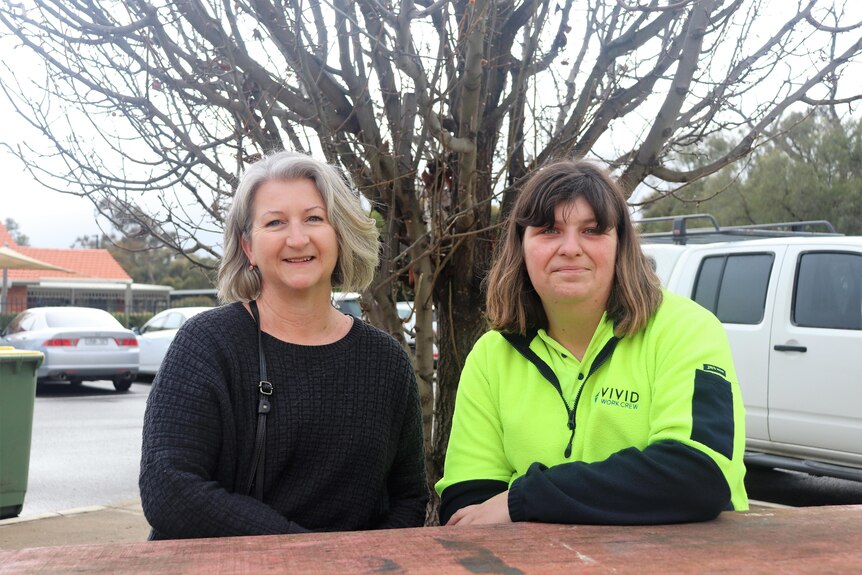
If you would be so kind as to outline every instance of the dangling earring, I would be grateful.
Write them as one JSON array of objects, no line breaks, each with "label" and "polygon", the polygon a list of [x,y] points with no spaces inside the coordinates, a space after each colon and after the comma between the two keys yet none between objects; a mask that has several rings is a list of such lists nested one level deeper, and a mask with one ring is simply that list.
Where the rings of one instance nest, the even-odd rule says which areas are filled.
[{"label": "dangling earring", "polygon": [[248,269],[251,273],[252,272],[254,271],[256,267],[255,265],[250,263],[248,267]]}]

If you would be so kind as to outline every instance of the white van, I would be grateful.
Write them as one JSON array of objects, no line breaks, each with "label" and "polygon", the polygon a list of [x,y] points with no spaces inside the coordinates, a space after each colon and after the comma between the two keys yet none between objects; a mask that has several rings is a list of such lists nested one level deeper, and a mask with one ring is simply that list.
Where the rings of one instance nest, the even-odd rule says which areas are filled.
[{"label": "white van", "polygon": [[[690,297],[711,311],[722,321],[728,334],[746,408],[747,464],[790,469],[862,481],[862,237],[787,231],[784,237],[741,240],[757,227],[729,228],[736,231],[721,236],[721,228],[686,231],[683,223],[683,234],[642,234],[643,251],[650,256],[664,285],[672,291]],[[714,242],[722,237],[734,238],[738,241]],[[675,239],[677,243],[650,243]],[[768,235],[780,235],[773,227]]]}]

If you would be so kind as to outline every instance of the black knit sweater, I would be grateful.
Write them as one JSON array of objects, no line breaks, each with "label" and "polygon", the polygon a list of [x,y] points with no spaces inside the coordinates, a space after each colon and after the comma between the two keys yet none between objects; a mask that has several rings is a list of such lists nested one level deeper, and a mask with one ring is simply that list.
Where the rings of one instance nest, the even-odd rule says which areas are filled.
[{"label": "black knit sweater", "polygon": [[256,323],[242,305],[235,303],[204,312],[189,320],[176,335],[153,384],[144,419],[140,489],[144,512],[153,530],[150,539],[230,536],[422,526],[427,499],[420,406],[414,374],[407,354],[390,336],[357,319],[345,338],[328,345],[304,346],[287,343],[263,333],[263,342],[269,381],[273,382],[272,411],[267,419],[266,461],[263,503],[243,493],[251,471],[257,416],[259,369]]}]

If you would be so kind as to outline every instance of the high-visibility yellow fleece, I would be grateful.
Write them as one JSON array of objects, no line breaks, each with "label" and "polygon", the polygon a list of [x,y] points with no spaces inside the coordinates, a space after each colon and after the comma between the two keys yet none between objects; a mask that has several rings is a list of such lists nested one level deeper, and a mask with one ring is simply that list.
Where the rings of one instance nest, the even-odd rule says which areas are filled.
[{"label": "high-visibility yellow fleece", "polygon": [[744,408],[725,331],[715,316],[691,300],[665,291],[662,303],[645,328],[633,336],[615,337],[612,322],[603,316],[581,361],[542,330],[524,336],[491,331],[482,336],[471,351],[461,376],[443,477],[435,487],[441,498],[441,524],[463,506],[479,503],[507,489],[511,519],[564,523],[641,524],[709,520],[725,509],[748,509],[744,480]]}]

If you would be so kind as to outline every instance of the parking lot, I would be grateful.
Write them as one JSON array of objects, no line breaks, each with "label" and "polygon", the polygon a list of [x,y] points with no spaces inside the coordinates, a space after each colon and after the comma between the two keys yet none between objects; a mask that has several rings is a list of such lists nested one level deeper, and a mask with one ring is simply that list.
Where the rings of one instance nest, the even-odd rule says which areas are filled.
[{"label": "parking lot", "polygon": [[65,383],[39,384],[35,403],[28,488],[21,517],[96,505],[101,505],[139,499],[137,481],[140,459],[142,420],[150,385],[135,383],[128,392],[116,392],[110,381],[96,381],[73,387]]}]

